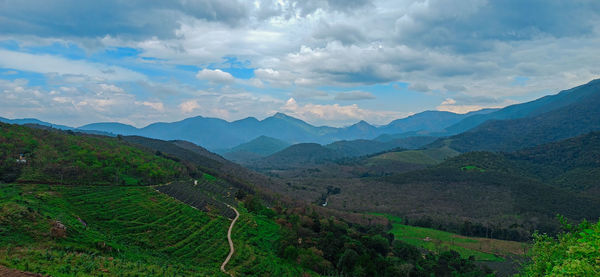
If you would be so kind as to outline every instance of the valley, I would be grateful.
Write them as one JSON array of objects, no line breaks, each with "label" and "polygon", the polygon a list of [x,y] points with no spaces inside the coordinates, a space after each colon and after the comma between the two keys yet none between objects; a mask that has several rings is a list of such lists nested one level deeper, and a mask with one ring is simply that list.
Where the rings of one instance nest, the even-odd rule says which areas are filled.
[{"label": "valley", "polygon": [[[521,264],[532,264],[531,254],[539,252],[538,233],[561,237],[570,222],[583,226],[600,218],[600,185],[597,181],[600,152],[600,134],[594,107],[598,92],[595,82],[531,102],[459,117],[446,113],[425,113],[392,123],[395,129],[409,130],[404,133],[370,133],[371,139],[348,136],[353,139],[322,143],[315,136],[311,142],[295,143],[263,134],[217,154],[182,138],[170,140],[123,134],[103,135],[108,130],[56,129],[29,119],[24,125],[0,123],[0,178],[0,267],[55,276],[174,275],[197,276],[328,276],[349,273],[366,276],[389,275],[426,276],[441,273],[476,276],[509,276],[522,271]],[[281,113],[263,123],[284,121],[323,134],[334,131],[325,127],[311,129],[304,123]],[[484,117],[494,118],[459,134],[451,134],[452,124],[466,126]],[[433,121],[437,123],[419,131],[412,129],[421,116]],[[362,122],[360,130],[386,130],[392,127],[371,128]],[[351,133],[352,126],[342,132]]]}]

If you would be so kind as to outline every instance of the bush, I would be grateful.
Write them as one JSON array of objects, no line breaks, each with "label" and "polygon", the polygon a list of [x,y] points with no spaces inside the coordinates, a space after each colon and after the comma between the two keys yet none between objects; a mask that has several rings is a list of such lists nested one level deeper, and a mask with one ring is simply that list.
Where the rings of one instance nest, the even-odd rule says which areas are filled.
[{"label": "bush", "polygon": [[545,234],[534,234],[534,245],[531,252],[532,258],[532,262],[525,267],[521,276],[600,276],[600,222],[592,225],[585,221],[579,225],[574,227],[565,224],[566,232],[559,234],[556,239]]}]

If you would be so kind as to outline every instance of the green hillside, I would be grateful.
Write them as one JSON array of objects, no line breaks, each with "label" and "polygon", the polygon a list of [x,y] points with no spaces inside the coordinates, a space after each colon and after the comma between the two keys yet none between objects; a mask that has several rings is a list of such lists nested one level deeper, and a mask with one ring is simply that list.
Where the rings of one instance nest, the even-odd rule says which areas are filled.
[{"label": "green hillside", "polygon": [[[39,129],[16,125],[0,123],[0,175],[3,182],[30,182],[87,185],[106,185],[110,184],[127,185],[146,185],[157,184],[188,175],[195,170],[186,167],[179,163],[151,151],[138,148],[125,143],[118,138],[95,136],[49,129]],[[22,156],[24,160],[22,163],[16,161]]]},{"label": "green hillside", "polygon": [[561,140],[591,132],[600,130],[600,85],[600,81],[594,81],[577,88],[585,91],[585,94],[574,101],[569,101],[570,105],[562,106],[543,113],[538,113],[528,117],[503,120],[491,120],[463,133],[444,139],[439,140],[428,147],[434,148],[446,145],[460,152],[479,151],[513,151]]},{"label": "green hillside", "polygon": [[448,160],[443,166],[453,167],[476,166],[482,169],[535,179],[541,182],[577,192],[583,192],[600,197],[600,173],[598,169],[600,165],[600,132],[593,132],[581,136],[525,149],[510,153],[502,154],[487,152],[470,152]]},{"label": "green hillside", "polygon": [[241,144],[226,151],[226,155],[227,154],[238,152],[247,152],[255,154],[262,157],[270,155],[282,150],[287,147],[291,145],[290,143],[277,139],[265,136],[260,136],[246,143]]},{"label": "green hillside", "polygon": [[84,275],[152,275],[156,276],[171,275],[218,275],[220,264],[228,252],[226,233],[229,223],[227,219],[217,215],[200,212],[165,195],[158,193],[150,187],[83,186],[73,187],[69,186],[23,185],[6,184],[0,186],[0,227],[0,265],[56,276],[71,276],[77,273]]},{"label": "green hillside", "polygon": [[379,155],[372,157],[367,160],[367,163],[396,162],[406,163],[411,164],[430,165],[434,165],[439,163],[445,160],[446,158],[454,156],[458,154],[458,152],[446,147],[444,148],[440,148],[417,150],[396,151],[383,153]]}]

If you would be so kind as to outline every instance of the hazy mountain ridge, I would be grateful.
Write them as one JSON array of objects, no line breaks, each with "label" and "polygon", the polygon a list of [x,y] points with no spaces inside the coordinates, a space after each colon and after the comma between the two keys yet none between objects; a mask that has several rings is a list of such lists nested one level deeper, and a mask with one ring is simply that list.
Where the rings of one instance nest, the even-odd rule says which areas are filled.
[{"label": "hazy mountain ridge", "polygon": [[[549,103],[550,107],[559,107],[552,110],[546,110],[543,114],[541,108],[531,116],[523,118],[504,120],[495,120],[489,121],[469,131],[444,139],[439,140],[428,147],[438,147],[442,145],[446,145],[461,152],[476,151],[513,151],[524,148],[539,145],[581,135],[593,131],[600,130],[600,80],[596,80],[554,96],[557,98],[546,97],[539,100]],[[573,100],[567,97],[573,95]],[[558,105],[557,101],[563,103]]]},{"label": "hazy mountain ridge", "polygon": [[471,115],[491,112],[494,110],[487,109],[465,114],[460,114],[438,111],[427,111],[402,119],[393,121],[388,125],[377,127],[362,121],[347,127],[314,126],[299,119],[280,113],[274,115],[261,120],[251,117],[231,122],[216,118],[194,117],[171,123],[154,123],[142,128],[136,128],[132,126],[118,123],[97,123],[80,126],[81,130],[99,130],[116,134],[135,135],[167,140],[177,139],[188,140],[212,150],[227,149],[250,141],[260,136],[267,136],[293,144],[298,143],[313,143],[326,144],[342,140],[373,139],[381,135],[409,132],[414,132],[414,136],[438,132],[458,121]]},{"label": "hazy mountain ridge", "polygon": [[515,119],[535,116],[576,103],[596,92],[600,85],[600,78],[576,87],[562,91],[556,94],[542,97],[532,101],[508,106],[493,112],[485,114],[478,114],[470,116],[453,125],[449,126],[444,130],[449,134],[456,134],[464,132],[476,127],[485,122],[491,120],[500,120]]}]

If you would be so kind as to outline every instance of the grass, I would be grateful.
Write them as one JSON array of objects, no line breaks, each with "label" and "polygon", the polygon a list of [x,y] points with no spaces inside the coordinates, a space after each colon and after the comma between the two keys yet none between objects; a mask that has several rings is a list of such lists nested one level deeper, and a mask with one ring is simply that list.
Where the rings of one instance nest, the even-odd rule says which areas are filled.
[{"label": "grass", "polygon": [[[262,215],[255,215],[250,213],[243,207],[237,207],[240,213],[240,217],[237,222],[232,233],[232,239],[236,247],[236,251],[227,269],[235,276],[301,276],[304,274],[311,276],[316,274],[300,267],[292,264],[276,256],[278,238],[280,238],[280,226],[272,220]],[[260,260],[255,257],[262,257]]]},{"label": "grass", "polygon": [[[134,275],[155,276],[220,276],[219,266],[229,250],[226,237],[229,220],[222,217],[201,212],[155,191],[149,187],[74,187],[39,185],[10,185],[2,184],[0,188],[0,252],[0,264],[12,268],[57,276],[96,276],[107,275],[130,276]],[[66,237],[53,236],[51,231],[57,220],[66,227]]]},{"label": "grass", "polygon": [[447,158],[457,155],[459,153],[449,148],[445,147],[441,148],[418,150],[412,150],[396,152],[389,152],[370,158],[369,161],[373,163],[384,161],[391,161],[408,163],[412,164],[433,165],[437,164],[441,162]]},{"label": "grass", "polygon": [[445,250],[453,250],[459,252],[464,259],[472,256],[479,261],[504,261],[504,257],[511,255],[515,255],[520,256],[524,255],[528,245],[524,243],[509,241],[463,236],[448,232],[427,228],[406,225],[402,224],[402,219],[398,217],[386,214],[375,214],[384,216],[392,222],[392,228],[390,231],[397,239],[412,245],[433,251],[438,253]]},{"label": "grass", "polygon": [[203,173],[203,177],[205,180],[212,181],[212,182],[217,181],[217,178],[209,174],[205,173]]},{"label": "grass", "polygon": [[[0,184],[0,265],[21,270],[57,276],[221,276],[220,266],[229,251],[226,233],[231,221],[217,214],[199,211],[171,197],[156,191],[152,187],[108,186],[67,186]],[[268,217],[252,214],[240,206],[241,215],[233,230],[233,236],[236,252],[226,268],[237,276],[251,275],[256,276],[298,276],[307,271],[277,257],[277,243],[280,236],[280,226]],[[66,237],[53,236],[51,231],[56,221],[66,226]]]},{"label": "grass", "polygon": [[486,170],[476,166],[472,165],[468,165],[460,168],[462,169],[460,170],[467,171],[474,171],[485,172]]}]

